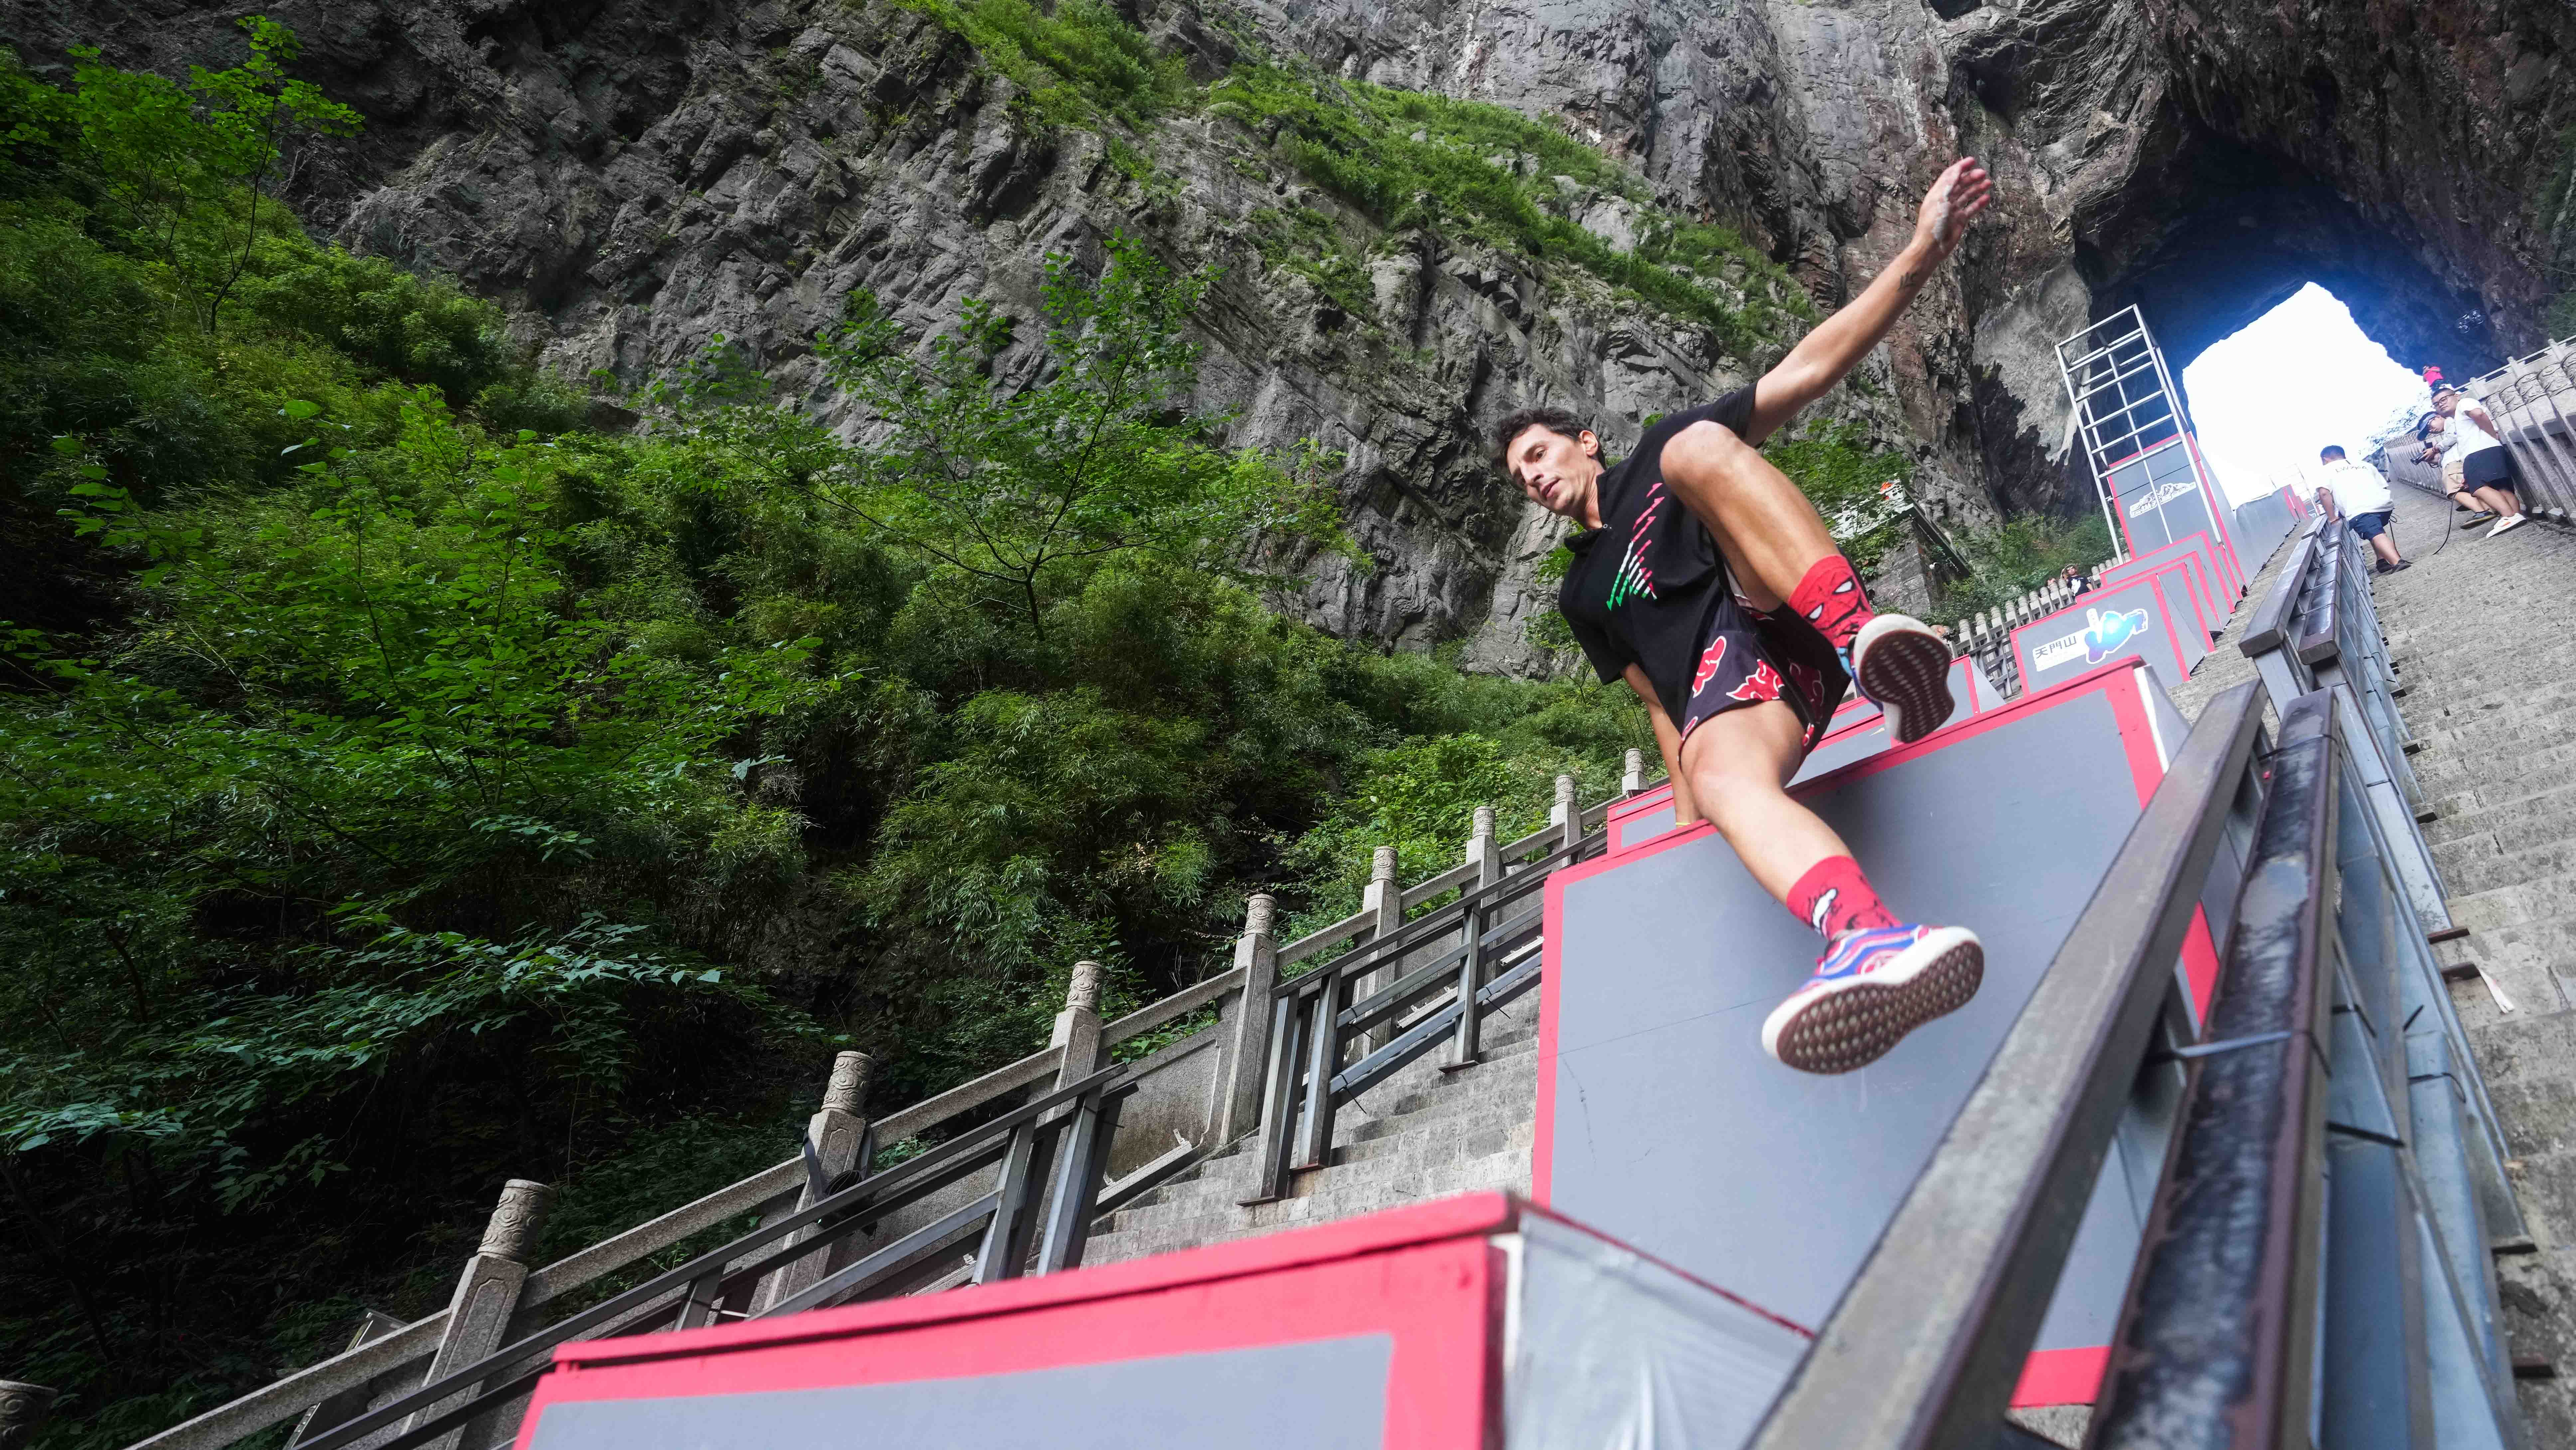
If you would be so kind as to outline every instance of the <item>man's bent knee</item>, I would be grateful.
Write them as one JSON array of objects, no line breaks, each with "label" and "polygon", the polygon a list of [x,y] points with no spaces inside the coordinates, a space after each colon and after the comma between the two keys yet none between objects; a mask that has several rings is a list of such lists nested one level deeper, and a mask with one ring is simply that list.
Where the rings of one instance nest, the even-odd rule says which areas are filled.
[{"label": "man's bent knee", "polygon": [[1661,460],[1664,476],[1677,483],[1721,484],[1761,455],[1732,430],[1720,424],[1703,420],[1684,428],[1665,444]]}]

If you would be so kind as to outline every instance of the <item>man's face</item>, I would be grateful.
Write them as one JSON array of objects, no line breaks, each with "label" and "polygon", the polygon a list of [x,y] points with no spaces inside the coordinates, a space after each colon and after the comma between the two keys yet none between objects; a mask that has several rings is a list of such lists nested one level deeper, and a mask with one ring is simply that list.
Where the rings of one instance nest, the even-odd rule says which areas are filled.
[{"label": "man's face", "polygon": [[1601,469],[1598,438],[1589,429],[1572,438],[1542,425],[1531,425],[1514,438],[1505,453],[1509,475],[1528,497],[1554,514],[1581,519],[1591,501]]},{"label": "man's face", "polygon": [[2433,406],[2435,411],[2445,417],[2451,416],[2456,409],[2461,395],[2455,391],[2447,391],[2434,395]]}]

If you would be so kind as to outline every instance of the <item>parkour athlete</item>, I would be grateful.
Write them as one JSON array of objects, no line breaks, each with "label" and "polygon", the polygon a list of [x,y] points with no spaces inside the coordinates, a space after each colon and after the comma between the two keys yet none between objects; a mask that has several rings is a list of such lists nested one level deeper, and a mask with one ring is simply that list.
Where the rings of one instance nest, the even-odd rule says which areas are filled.
[{"label": "parkour athlete", "polygon": [[1901,923],[1883,906],[1839,835],[1784,790],[1852,681],[1884,711],[1898,743],[1918,741],[1951,714],[1948,644],[1916,619],[1872,612],[1859,579],[1808,499],[1755,449],[1844,376],[1883,337],[1993,197],[1990,176],[1972,157],[1949,166],[1922,201],[1912,241],[1857,299],[1817,327],[1755,384],[1654,424],[1625,462],[1605,467],[1598,437],[1570,412],[1528,409],[1503,420],[1496,437],[1502,470],[1536,503],[1579,524],[1559,606],[1603,681],[1624,680],[1646,705],[1672,785],[1678,823],[1710,819],[1759,883],[1828,941],[1813,977],[1768,1016],[1763,1046],[1788,1067],[1821,1074],[1853,1070],[1886,1053],[1912,1028],[1964,1005],[1982,982],[1982,942],[1967,928]]}]

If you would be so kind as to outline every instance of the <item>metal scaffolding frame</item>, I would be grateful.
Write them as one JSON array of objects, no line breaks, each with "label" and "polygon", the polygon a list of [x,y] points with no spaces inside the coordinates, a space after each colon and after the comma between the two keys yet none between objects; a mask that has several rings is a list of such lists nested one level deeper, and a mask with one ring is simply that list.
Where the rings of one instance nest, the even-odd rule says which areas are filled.
[{"label": "metal scaffolding frame", "polygon": [[2130,556],[2124,534],[2118,523],[2110,479],[2112,467],[2185,440],[2187,419],[2180,394],[2138,307],[2128,307],[2055,344],[2056,360],[2075,415],[2076,428],[2111,537],[2115,563]]}]

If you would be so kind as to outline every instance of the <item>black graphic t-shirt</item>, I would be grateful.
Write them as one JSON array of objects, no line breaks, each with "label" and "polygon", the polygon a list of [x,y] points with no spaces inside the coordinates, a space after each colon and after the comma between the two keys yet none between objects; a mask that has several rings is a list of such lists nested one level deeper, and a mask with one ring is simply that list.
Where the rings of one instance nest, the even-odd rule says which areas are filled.
[{"label": "black graphic t-shirt", "polygon": [[1559,609],[1603,682],[1619,681],[1631,661],[1641,666],[1673,721],[1682,721],[1697,659],[1712,619],[1733,588],[1712,535],[1665,485],[1660,458],[1668,441],[1693,423],[1711,420],[1743,436],[1751,422],[1754,391],[1746,386],[1700,407],[1667,416],[1648,429],[1634,453],[1601,475],[1597,497],[1604,527],[1578,534],[1566,541],[1575,558],[1560,587]]}]

